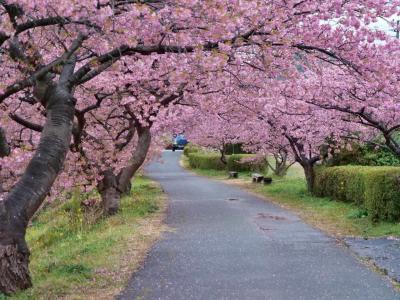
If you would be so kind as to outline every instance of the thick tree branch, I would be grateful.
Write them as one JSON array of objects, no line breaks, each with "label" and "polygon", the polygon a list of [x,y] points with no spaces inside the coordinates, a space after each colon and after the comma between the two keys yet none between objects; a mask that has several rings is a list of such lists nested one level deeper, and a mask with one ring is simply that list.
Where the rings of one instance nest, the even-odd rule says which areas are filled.
[{"label": "thick tree branch", "polygon": [[22,126],[37,132],[42,132],[43,128],[43,126],[29,121],[14,113],[10,113],[9,116],[11,119]]},{"label": "thick tree branch", "polygon": [[[5,99],[14,94],[19,92],[28,87],[35,85],[36,81],[44,77],[45,76],[56,67],[66,62],[79,48],[87,37],[86,35],[80,34],[72,44],[69,50],[63,54],[60,58],[55,59],[54,61],[47,65],[41,68],[26,79],[19,81],[7,87],[3,93],[4,94],[0,94],[0,103],[2,103]],[[72,83],[71,81],[68,82]]]},{"label": "thick tree branch", "polygon": [[34,28],[55,25],[63,25],[72,24],[83,25],[87,27],[93,28],[97,31],[101,31],[101,27],[86,20],[72,20],[71,18],[58,16],[53,16],[55,17],[50,17],[38,19],[31,20],[25,23],[21,24],[19,24],[16,28],[15,35],[17,35],[23,32]]}]

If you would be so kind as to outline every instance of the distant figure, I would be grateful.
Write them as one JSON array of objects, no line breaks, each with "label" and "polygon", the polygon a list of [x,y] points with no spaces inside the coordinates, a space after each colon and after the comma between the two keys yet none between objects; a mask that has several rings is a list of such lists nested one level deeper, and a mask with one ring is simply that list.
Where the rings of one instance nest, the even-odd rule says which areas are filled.
[{"label": "distant figure", "polygon": [[183,150],[186,144],[188,144],[188,142],[186,138],[185,138],[183,134],[174,134],[173,137],[174,137],[173,140],[172,151],[179,150]]}]

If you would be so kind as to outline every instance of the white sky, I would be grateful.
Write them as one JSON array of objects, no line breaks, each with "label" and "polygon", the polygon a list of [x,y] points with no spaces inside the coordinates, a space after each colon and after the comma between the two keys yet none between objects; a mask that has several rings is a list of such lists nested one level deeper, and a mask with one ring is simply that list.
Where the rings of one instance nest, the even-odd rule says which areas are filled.
[{"label": "white sky", "polygon": [[393,27],[386,21],[382,19],[379,19],[378,22],[377,22],[370,26],[372,26],[372,28],[375,28],[386,31],[389,34],[394,37],[396,36],[396,32],[395,32]]}]

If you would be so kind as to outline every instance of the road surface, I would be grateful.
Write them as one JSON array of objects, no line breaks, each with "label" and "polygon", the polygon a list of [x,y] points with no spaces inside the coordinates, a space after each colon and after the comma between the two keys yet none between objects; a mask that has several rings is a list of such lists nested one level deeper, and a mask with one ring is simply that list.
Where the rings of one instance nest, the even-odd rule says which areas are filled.
[{"label": "road surface", "polygon": [[194,175],[178,166],[181,152],[164,151],[163,156],[164,163],[154,162],[147,169],[147,174],[161,184],[171,200],[166,223],[175,230],[165,234],[163,239],[156,244],[150,253],[142,269],[137,272],[119,299],[166,299],[177,300],[200,299],[268,299],[287,300],[302,299],[355,299],[370,300],[400,299],[387,280],[363,265],[344,247],[328,236],[306,224],[293,214],[236,187]]}]

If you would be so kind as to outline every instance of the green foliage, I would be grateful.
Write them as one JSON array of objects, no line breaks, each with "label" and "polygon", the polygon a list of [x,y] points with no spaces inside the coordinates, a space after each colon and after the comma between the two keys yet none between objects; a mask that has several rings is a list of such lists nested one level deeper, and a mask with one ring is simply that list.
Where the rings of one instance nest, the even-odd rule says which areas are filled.
[{"label": "green foliage", "polygon": [[221,157],[220,154],[216,153],[210,153],[199,152],[195,153],[191,153],[188,156],[190,168],[201,169],[225,170],[226,169],[226,165],[221,161]]},{"label": "green foliage", "polygon": [[366,209],[360,208],[361,209],[356,209],[347,214],[347,217],[350,219],[360,219],[364,218],[368,216],[368,213]]},{"label": "green foliage", "polygon": [[352,202],[360,206],[365,207],[370,217],[375,221],[379,220],[400,221],[400,168],[396,167],[377,167],[355,166],[338,166],[340,167],[317,168],[314,191],[314,195],[323,197],[328,196],[340,201]]},{"label": "green foliage", "polygon": [[189,154],[194,153],[201,152],[201,150],[202,152],[201,147],[200,147],[191,143],[188,143],[184,148],[184,155],[188,156]]},{"label": "green foliage", "polygon": [[362,162],[364,166],[365,165],[386,166],[400,166],[400,159],[391,152],[388,150],[377,150],[373,151],[369,150],[369,152],[366,148],[363,153],[364,161]]},{"label": "green foliage", "polygon": [[265,173],[268,171],[268,167],[267,162],[263,159],[257,158],[256,156],[247,154],[236,154],[228,157],[227,164],[227,168],[229,171],[246,172],[258,172]]},{"label": "green foliage", "polygon": [[352,165],[373,166],[400,166],[400,158],[393,154],[390,150],[381,148],[377,148],[366,145],[352,144],[351,149],[342,148],[339,152],[335,153],[332,158],[327,161],[328,166]]},{"label": "green foliage", "polygon": [[400,221],[400,168],[394,168],[390,171],[389,167],[387,170],[369,170],[366,175],[365,182],[365,205],[374,220],[381,219],[392,221]]},{"label": "green foliage", "polygon": [[191,168],[199,169],[218,170],[245,172],[257,171],[260,172],[267,172],[268,169],[266,161],[261,159],[257,159],[255,155],[247,154],[226,155],[227,164],[224,164],[221,160],[221,154],[214,152],[192,152],[187,155],[189,164]]}]

